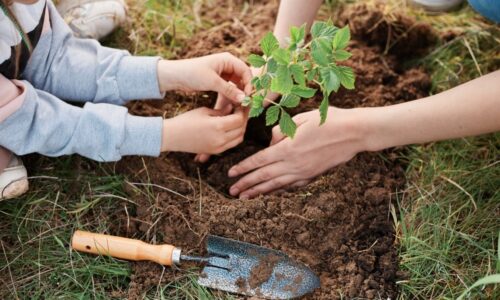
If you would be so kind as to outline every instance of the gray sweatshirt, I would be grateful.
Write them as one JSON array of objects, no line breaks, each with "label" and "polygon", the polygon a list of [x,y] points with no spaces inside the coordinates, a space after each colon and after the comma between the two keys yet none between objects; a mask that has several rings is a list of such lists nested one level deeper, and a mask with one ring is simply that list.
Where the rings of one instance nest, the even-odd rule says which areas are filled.
[{"label": "gray sweatshirt", "polygon": [[[94,40],[75,38],[50,1],[40,1],[33,5],[14,4],[14,10],[19,22],[26,32],[30,32],[30,26],[37,17],[45,20],[43,30],[19,81],[0,74],[0,145],[19,155],[37,152],[49,156],[58,156],[76,153],[98,161],[115,161],[126,155],[143,155],[158,156],[160,152],[162,132],[162,117],[141,117],[129,115],[125,107],[120,106],[130,100],[149,98],[163,99],[157,77],[157,67],[158,57],[132,57],[128,52],[104,47]],[[12,32],[12,24],[5,14],[0,11],[0,64],[11,55],[5,51],[12,49],[15,43],[21,40],[14,35],[9,37],[3,33]],[[61,99],[86,103],[82,108],[68,104]],[[41,7],[46,16],[40,16],[37,11]]]}]

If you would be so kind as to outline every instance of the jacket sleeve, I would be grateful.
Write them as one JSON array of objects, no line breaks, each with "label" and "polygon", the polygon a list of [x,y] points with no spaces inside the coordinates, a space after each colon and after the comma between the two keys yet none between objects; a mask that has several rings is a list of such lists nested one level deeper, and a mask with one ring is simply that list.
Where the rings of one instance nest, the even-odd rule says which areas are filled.
[{"label": "jacket sleeve", "polygon": [[48,1],[51,29],[43,35],[37,45],[23,74],[24,79],[32,83],[35,88],[48,92],[61,99],[81,102],[108,103],[123,105],[127,100],[144,99],[160,99],[164,97],[160,92],[157,74],[157,64],[159,57],[133,57],[126,51],[103,47],[96,40],[88,39],[82,39],[74,37],[70,29],[58,13],[52,3]]},{"label": "jacket sleeve", "polygon": [[[11,101],[3,101],[0,111],[0,145],[19,155],[36,152],[49,156],[58,156],[76,153],[98,161],[115,161],[126,155],[143,155],[158,156],[160,152],[162,133],[162,117],[139,117],[128,114],[125,107],[108,104],[86,103],[83,108],[70,105],[47,92],[35,89],[28,81],[8,81],[17,87],[17,91],[10,93]],[[4,77],[4,88],[9,86]]]}]

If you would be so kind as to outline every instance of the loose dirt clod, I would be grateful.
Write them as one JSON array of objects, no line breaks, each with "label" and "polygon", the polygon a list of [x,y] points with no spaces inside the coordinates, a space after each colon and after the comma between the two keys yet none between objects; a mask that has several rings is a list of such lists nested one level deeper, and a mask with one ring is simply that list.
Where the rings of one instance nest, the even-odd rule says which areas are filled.
[{"label": "loose dirt clod", "polygon": [[[398,271],[397,253],[394,244],[394,229],[390,216],[390,205],[395,193],[403,187],[405,181],[403,169],[397,160],[395,152],[387,151],[384,159],[376,153],[361,153],[348,163],[334,168],[305,187],[280,194],[268,195],[245,201],[233,199],[227,195],[231,181],[226,174],[231,165],[267,146],[270,136],[269,130],[258,120],[252,120],[247,133],[247,140],[244,144],[221,155],[212,157],[206,165],[194,164],[192,155],[182,154],[163,155],[159,158],[126,158],[116,166],[133,181],[151,182],[163,188],[149,187],[149,197],[142,193],[130,192],[129,198],[138,204],[137,208],[129,204],[128,215],[123,211],[123,219],[116,220],[112,233],[140,237],[149,240],[174,244],[187,252],[203,254],[205,236],[209,233],[248,242],[283,251],[291,257],[308,265],[321,277],[321,288],[305,299],[369,298],[376,297],[395,299],[397,294],[396,282]],[[345,108],[389,105],[426,96],[430,87],[429,77],[420,69],[403,70],[396,55],[383,55],[385,47],[357,35],[348,48],[354,55],[347,64],[354,69],[356,76],[356,89],[351,91],[341,89],[330,101],[331,105]],[[216,28],[198,32],[184,54],[188,57],[228,50],[243,57],[250,52],[264,33],[271,29],[277,7],[275,1],[256,1],[240,16],[241,7],[230,5],[231,1],[212,1],[218,8],[201,10],[216,24]],[[164,102],[155,101],[139,102],[132,105],[130,110],[139,115],[171,115],[203,105],[212,106],[216,97],[212,94],[187,94],[168,93]],[[158,284],[176,280],[183,270],[167,269],[162,273],[162,267],[153,263],[133,263],[133,274],[128,296],[131,300],[141,298],[143,293]],[[369,31],[373,25],[370,18],[363,23],[363,13],[352,17],[353,29]],[[258,286],[269,279],[267,270],[259,270],[249,286]],[[306,111],[320,103],[320,96],[303,103],[294,113]],[[416,38],[427,39],[415,30]]]},{"label": "loose dirt clod", "polygon": [[247,291],[247,282],[244,278],[240,277],[238,277],[235,283],[241,293],[245,293],[243,292]]},{"label": "loose dirt clod", "polygon": [[274,255],[263,256],[259,257],[259,262],[250,272],[250,277],[248,281],[250,288],[255,289],[259,287],[264,283],[268,281],[272,274],[276,265],[281,259],[281,257]]}]

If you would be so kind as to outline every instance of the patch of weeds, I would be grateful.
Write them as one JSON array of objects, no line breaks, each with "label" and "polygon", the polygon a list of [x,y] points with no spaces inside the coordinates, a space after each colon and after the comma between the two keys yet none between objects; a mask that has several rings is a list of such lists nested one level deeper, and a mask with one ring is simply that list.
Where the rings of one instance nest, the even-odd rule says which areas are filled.
[{"label": "patch of weeds", "polygon": [[[0,226],[1,253],[0,257],[1,279],[0,297],[4,299],[15,297],[22,299],[73,298],[86,298],[107,299],[106,294],[116,290],[121,290],[127,287],[130,270],[128,263],[106,258],[96,258],[70,251],[69,247],[71,233],[77,228],[86,227],[95,230],[105,230],[107,219],[103,218],[104,212],[111,215],[119,203],[107,195],[115,194],[120,195],[121,177],[113,175],[98,176],[95,171],[83,170],[74,165],[81,160],[73,158],[62,158],[55,162],[43,158],[39,172],[30,177],[30,192],[23,198],[0,202],[0,212],[2,219]],[[93,168],[99,169],[98,165],[92,165]]]},{"label": "patch of weeds", "polygon": [[196,21],[196,16],[193,12],[194,1],[176,0],[168,0],[164,1],[152,0],[141,0],[137,1],[128,1],[128,22],[103,41],[103,44],[111,47],[129,50],[133,55],[150,55],[154,56],[158,55],[167,58],[173,58],[189,40],[192,35],[202,24]]},{"label": "patch of weeds", "polygon": [[500,69],[500,28],[496,25],[491,23],[480,17],[470,8],[470,7],[466,7],[455,13],[436,16],[430,16],[417,12],[417,17],[423,21],[431,23],[435,29],[439,30],[441,37],[441,41],[439,45],[426,56],[410,63],[424,66],[432,76],[432,92],[435,93],[449,89],[455,86],[494,71]]},{"label": "patch of weeds", "polygon": [[158,285],[158,287],[148,292],[144,297],[144,299],[179,299],[190,300],[207,299],[234,300],[238,299],[234,296],[223,292],[218,292],[214,290],[209,290],[208,288],[201,286],[196,282],[199,275],[199,271],[194,272],[190,272],[178,280],[162,285]]},{"label": "patch of weeds", "polygon": [[[500,134],[468,140],[449,141],[426,147],[413,147],[408,157],[410,161],[409,174],[413,175],[407,193],[400,203],[399,235],[401,268],[409,278],[400,282],[402,299],[429,299],[456,298],[479,278],[498,272],[497,240],[500,229],[499,219],[500,213],[500,172],[498,156],[500,141]],[[486,297],[492,299],[500,297],[499,291],[491,287],[471,290],[471,297]]]},{"label": "patch of weeds", "polygon": [[[500,166],[498,153],[500,149],[500,133],[471,138],[435,143],[428,145],[410,147],[406,157],[410,163],[407,172],[409,185],[403,199],[399,201],[400,215],[397,225],[400,248],[400,268],[407,274],[400,282],[400,299],[455,299],[478,280],[498,272],[498,238],[500,230],[500,195],[498,189],[500,185]],[[441,43],[425,57],[409,63],[423,66],[432,77],[432,93],[438,93],[500,68],[500,32],[497,26],[488,22],[466,5],[461,9],[452,13],[433,16],[408,8],[407,12],[432,25],[441,35]],[[466,296],[472,299],[494,299],[500,297],[499,290],[494,284],[475,288]]]}]

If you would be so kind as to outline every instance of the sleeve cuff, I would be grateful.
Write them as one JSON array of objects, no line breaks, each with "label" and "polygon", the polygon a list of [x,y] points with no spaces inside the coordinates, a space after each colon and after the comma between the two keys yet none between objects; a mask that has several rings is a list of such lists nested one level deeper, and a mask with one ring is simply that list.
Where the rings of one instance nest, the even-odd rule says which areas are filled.
[{"label": "sleeve cuff", "polygon": [[121,60],[118,72],[117,79],[120,97],[125,100],[150,99],[163,99],[165,94],[160,92],[160,90],[157,73],[157,64],[160,57],[148,57],[126,56]]},{"label": "sleeve cuff", "polygon": [[161,117],[142,117],[130,115],[127,115],[125,125],[125,134],[123,143],[120,149],[120,156],[131,155],[159,156],[161,151],[163,120]]}]

